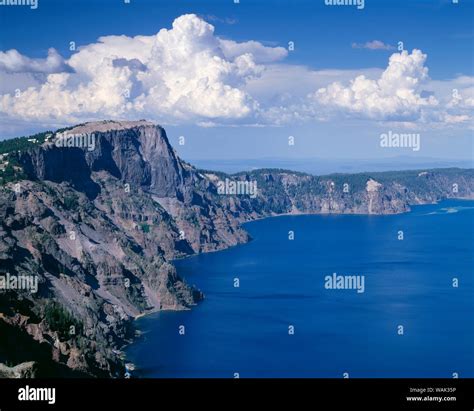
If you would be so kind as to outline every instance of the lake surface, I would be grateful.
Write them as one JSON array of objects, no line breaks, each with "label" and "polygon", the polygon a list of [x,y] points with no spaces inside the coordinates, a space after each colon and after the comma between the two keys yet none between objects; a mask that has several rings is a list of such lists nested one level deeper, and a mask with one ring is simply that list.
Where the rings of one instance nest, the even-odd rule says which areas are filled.
[{"label": "lake surface", "polygon": [[[345,372],[351,377],[452,377],[455,372],[461,377],[474,377],[474,201],[448,200],[436,205],[414,207],[412,212],[395,216],[332,215],[284,216],[257,221],[244,225],[254,239],[249,243],[220,252],[200,255],[176,262],[179,274],[204,292],[207,299],[190,311],[157,313],[140,319],[136,324],[145,334],[126,350],[128,359],[137,365],[136,373],[141,377],[235,377],[237,372],[240,377],[342,377]],[[364,276],[364,293],[351,289],[325,289],[325,277],[334,274]],[[185,335],[179,334],[181,324],[185,326]],[[289,231],[294,231],[294,240],[289,240]],[[458,278],[458,287],[453,287],[453,278]],[[237,277],[241,286],[234,287]],[[398,239],[400,229],[405,237]]]}]

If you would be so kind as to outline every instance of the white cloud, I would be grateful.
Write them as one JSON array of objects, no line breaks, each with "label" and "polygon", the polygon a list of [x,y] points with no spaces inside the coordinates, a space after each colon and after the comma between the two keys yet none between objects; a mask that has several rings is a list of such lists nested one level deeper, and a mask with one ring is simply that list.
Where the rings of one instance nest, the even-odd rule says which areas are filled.
[{"label": "white cloud", "polygon": [[470,117],[467,115],[455,115],[445,114],[444,117],[444,121],[449,124],[453,124],[462,123],[466,122],[470,120]]},{"label": "white cloud", "polygon": [[0,52],[0,70],[9,73],[54,73],[66,71],[69,69],[63,58],[59,55],[55,49],[51,48],[48,51],[48,56],[44,59],[32,59],[22,55],[18,51],[13,49],[5,52]]},{"label": "white cloud", "polygon": [[474,108],[474,77],[462,76],[454,80],[451,84],[451,98],[447,106],[448,108],[453,109],[465,109],[469,110]]},{"label": "white cloud", "polygon": [[385,43],[379,40],[375,40],[364,43],[352,43],[352,48],[359,49],[380,50],[393,50],[396,48],[393,46]]},{"label": "white cloud", "polygon": [[[184,15],[174,20],[172,29],[163,29],[153,36],[107,36],[99,38],[98,42],[82,47],[66,62],[73,71],[57,73],[52,68],[58,66],[57,54],[53,53],[41,64],[44,72],[48,66],[50,73],[42,85],[22,90],[20,98],[6,93],[0,99],[0,111],[21,119],[77,121],[84,118],[121,117],[146,117],[161,120],[197,121],[201,119],[218,119],[222,121],[245,118],[258,109],[258,103],[241,89],[245,82],[261,74],[264,67],[258,63],[274,61],[285,56],[287,52],[283,48],[266,47],[257,42],[238,43],[228,40],[222,40],[214,35],[214,27],[195,15]],[[3,54],[6,69],[20,71],[34,63],[14,50]]]},{"label": "white cloud", "polygon": [[421,117],[422,108],[438,106],[438,101],[434,96],[422,97],[423,86],[428,80],[428,69],[424,65],[427,56],[420,51],[415,49],[410,55],[407,51],[395,53],[390,57],[388,66],[379,78],[375,80],[369,79],[363,75],[356,77],[346,86],[339,82],[335,82],[326,87],[318,89],[312,96],[317,102],[324,106],[346,111],[348,113],[377,120],[413,120]]},{"label": "white cloud", "polygon": [[[190,123],[208,127],[219,125],[280,125],[296,123],[326,121],[352,116],[369,120],[407,124],[418,122],[452,126],[471,120],[474,98],[474,78],[466,76],[444,81],[431,81],[425,64],[427,56],[418,50],[392,54],[386,68],[314,70],[308,67],[283,63],[288,53],[283,47],[266,46],[256,41],[237,42],[219,37],[214,33],[214,27],[192,13],[175,19],[171,29],[163,29],[151,36],[103,36],[94,43],[83,46],[66,61],[52,48],[45,59],[31,59],[13,50],[0,53],[0,119],[11,128],[15,124],[34,123],[48,125],[67,124],[106,118],[134,119],[145,118],[165,124]],[[364,44],[374,48],[387,46],[380,42],[375,41]],[[15,96],[16,88],[21,89],[21,95]],[[454,97],[453,88],[459,91]]]},{"label": "white cloud", "polygon": [[226,58],[233,59],[240,55],[251,54],[255,60],[256,63],[269,63],[284,59],[288,55],[288,51],[282,47],[267,47],[256,41],[251,41],[239,43],[229,40],[224,40],[220,39],[220,46]]}]

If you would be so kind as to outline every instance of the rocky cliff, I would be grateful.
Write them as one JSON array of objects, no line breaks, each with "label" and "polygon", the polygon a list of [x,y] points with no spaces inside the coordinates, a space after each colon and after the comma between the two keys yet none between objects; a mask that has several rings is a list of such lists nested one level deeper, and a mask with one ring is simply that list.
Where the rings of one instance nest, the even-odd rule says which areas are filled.
[{"label": "rocky cliff", "polygon": [[[203,171],[204,174],[215,181],[227,178],[237,181],[252,181],[258,188],[256,197],[239,196],[239,209],[251,210],[261,216],[284,214],[321,213],[356,214],[395,214],[409,211],[412,205],[432,203],[448,198],[474,198],[474,169],[444,169],[350,174],[338,174],[323,176],[317,176],[285,170],[265,169],[239,173],[232,176],[226,176],[221,173]],[[243,219],[247,218],[248,214],[244,212]]]},{"label": "rocky cliff", "polygon": [[286,213],[359,213],[380,214],[406,212],[411,205],[432,202],[448,197],[474,198],[474,170],[426,170],[405,172],[326,176],[322,177],[282,170],[260,170],[232,175],[196,169],[179,158],[171,146],[163,129],[146,121],[130,122],[105,121],[85,124],[57,132],[26,148],[8,153],[9,171],[0,172],[0,276],[33,277],[38,279],[38,289],[12,289],[0,292],[0,363],[8,363],[0,368],[0,376],[68,375],[123,376],[123,359],[119,348],[134,338],[131,320],[138,315],[156,310],[186,310],[203,298],[202,293],[186,284],[178,275],[170,260],[202,252],[214,251],[248,241],[249,237],[239,224],[254,219]]}]

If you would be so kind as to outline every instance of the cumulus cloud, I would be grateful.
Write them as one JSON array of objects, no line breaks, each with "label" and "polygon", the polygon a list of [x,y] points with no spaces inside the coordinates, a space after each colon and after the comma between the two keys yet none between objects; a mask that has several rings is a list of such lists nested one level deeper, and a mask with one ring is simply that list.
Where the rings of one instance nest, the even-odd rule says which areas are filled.
[{"label": "cumulus cloud", "polygon": [[451,90],[451,98],[447,106],[450,109],[464,109],[471,110],[474,106],[474,77],[463,76],[458,78],[453,86],[454,86]]},{"label": "cumulus cloud", "polygon": [[239,43],[229,40],[220,40],[220,46],[226,58],[233,59],[240,55],[251,54],[254,58],[256,63],[269,63],[284,59],[288,55],[288,51],[282,47],[267,47],[256,41],[251,41]]},{"label": "cumulus cloud", "polygon": [[393,50],[396,48],[393,46],[385,43],[379,40],[374,40],[369,42],[363,43],[352,43],[352,48],[359,49],[380,50]]},{"label": "cumulus cloud", "polygon": [[[375,68],[351,70],[314,70],[306,66],[288,64],[283,61],[288,53],[284,47],[268,46],[256,41],[237,42],[217,36],[212,25],[193,14],[179,16],[169,29],[162,29],[152,36],[105,36],[90,44],[81,47],[66,61],[52,48],[45,59],[31,59],[14,50],[0,52],[0,117],[3,124],[35,123],[48,125],[67,124],[106,118],[132,119],[145,118],[163,123],[190,123],[208,127],[218,125],[280,125],[310,121],[327,121],[333,118],[351,116],[372,120],[397,122],[404,124],[421,121],[448,125],[463,124],[471,119],[474,100],[474,78],[464,76],[448,81],[431,81],[425,64],[427,56],[418,50],[392,54],[385,69]],[[383,47],[374,41],[371,48]]]},{"label": "cumulus cloud", "polygon": [[246,81],[260,75],[264,68],[260,63],[278,60],[286,55],[286,50],[276,47],[266,47],[257,42],[239,43],[221,39],[214,34],[214,27],[195,15],[183,15],[174,21],[171,29],[162,29],[154,36],[107,36],[99,38],[97,42],[80,48],[66,63],[72,70],[61,70],[57,53],[51,50],[46,60],[41,62],[32,61],[13,50],[2,54],[5,70],[20,71],[28,68],[50,73],[43,84],[23,90],[18,98],[9,93],[0,97],[0,110],[12,117],[41,120],[60,119],[71,122],[84,118],[99,117],[144,117],[175,120],[221,119],[220,120],[245,118],[258,109],[258,103],[242,90]]},{"label": "cumulus cloud", "polygon": [[44,59],[35,59],[29,58],[21,54],[16,50],[12,49],[5,52],[0,52],[0,70],[9,73],[43,73],[47,74],[68,71],[71,69],[70,68],[59,54],[54,48],[49,48],[47,57]]},{"label": "cumulus cloud", "polygon": [[330,108],[341,109],[353,114],[374,119],[389,120],[413,120],[419,118],[423,108],[437,106],[439,101],[432,95],[423,98],[423,86],[428,80],[428,69],[424,66],[427,56],[415,48],[410,55],[407,51],[395,53],[390,57],[388,66],[379,78],[375,80],[369,79],[361,75],[352,80],[349,85],[344,85],[339,82],[333,82],[328,86],[320,89],[311,96],[322,105]]}]

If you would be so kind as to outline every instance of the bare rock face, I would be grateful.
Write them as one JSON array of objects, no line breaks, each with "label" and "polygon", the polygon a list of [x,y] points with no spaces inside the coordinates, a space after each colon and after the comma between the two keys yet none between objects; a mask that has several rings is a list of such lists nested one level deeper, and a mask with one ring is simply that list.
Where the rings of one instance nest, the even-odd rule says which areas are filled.
[{"label": "bare rock face", "polygon": [[[246,196],[237,196],[235,206],[232,212],[244,221],[249,219],[282,214],[318,214],[322,213],[343,214],[395,214],[409,211],[411,205],[434,203],[446,198],[474,198],[474,170],[446,169],[423,171],[411,171],[347,174],[337,174],[326,176],[315,176],[287,170],[264,169],[227,176],[238,181],[253,181],[257,183],[259,193],[253,199]],[[208,174],[211,181],[217,181],[213,174]],[[226,177],[221,175],[221,179]]]},{"label": "bare rock face", "polygon": [[9,367],[5,365],[0,363],[0,378],[35,378],[36,374],[36,363],[32,361],[31,362],[27,362],[19,364],[13,367]]}]

